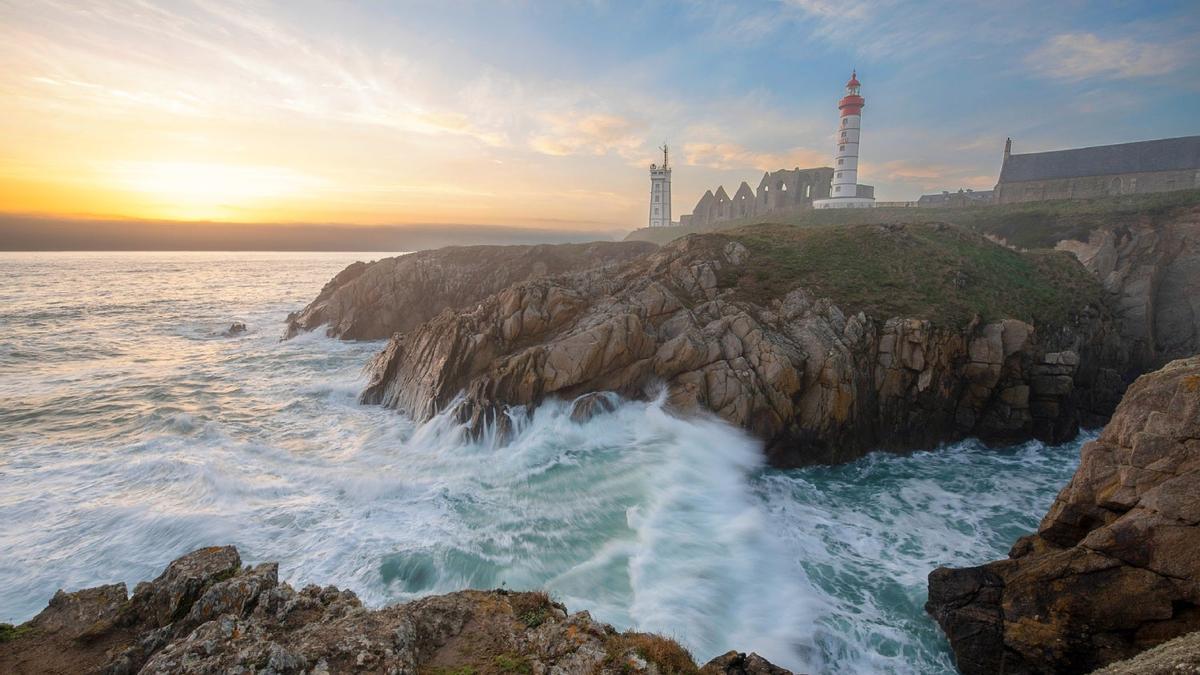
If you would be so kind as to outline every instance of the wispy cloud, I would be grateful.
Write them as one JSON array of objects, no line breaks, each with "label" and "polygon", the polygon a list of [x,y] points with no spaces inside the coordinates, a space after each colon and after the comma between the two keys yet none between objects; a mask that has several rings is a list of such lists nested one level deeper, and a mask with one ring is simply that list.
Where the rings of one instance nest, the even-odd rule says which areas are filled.
[{"label": "wispy cloud", "polygon": [[811,167],[828,165],[833,152],[823,152],[799,147],[783,151],[756,151],[732,142],[713,143],[705,142],[694,142],[683,145],[683,154],[688,165],[717,169],[750,169],[763,171],[794,167]]},{"label": "wispy cloud", "polygon": [[644,130],[641,125],[625,117],[609,114],[572,112],[543,115],[542,130],[531,139],[531,148],[544,154],[559,156],[578,154],[604,155],[612,151],[627,158],[638,152],[645,143]]},{"label": "wispy cloud", "polygon": [[1179,45],[1161,42],[1140,42],[1127,38],[1105,39],[1093,33],[1062,33],[1051,37],[1040,47],[1028,55],[1026,62],[1034,72],[1044,77],[1072,81],[1077,81],[1098,77],[1116,79],[1156,76],[1173,72],[1187,65],[1195,65],[1194,57]]}]

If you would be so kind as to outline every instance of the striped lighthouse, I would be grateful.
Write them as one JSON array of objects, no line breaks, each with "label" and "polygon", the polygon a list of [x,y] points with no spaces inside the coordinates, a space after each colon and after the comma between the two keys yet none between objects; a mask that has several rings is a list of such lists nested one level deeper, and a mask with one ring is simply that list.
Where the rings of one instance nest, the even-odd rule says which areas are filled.
[{"label": "striped lighthouse", "polygon": [[814,208],[860,208],[874,206],[873,187],[857,184],[861,126],[861,114],[866,101],[861,95],[861,85],[854,71],[845,88],[845,94],[838,103],[840,113],[836,141],[834,172],[829,198],[813,201]]}]

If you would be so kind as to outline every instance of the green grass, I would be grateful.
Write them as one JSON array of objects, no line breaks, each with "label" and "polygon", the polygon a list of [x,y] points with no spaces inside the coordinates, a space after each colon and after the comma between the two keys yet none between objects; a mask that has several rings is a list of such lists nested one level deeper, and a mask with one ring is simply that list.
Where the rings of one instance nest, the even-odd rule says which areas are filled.
[{"label": "green grass", "polygon": [[807,288],[816,298],[829,297],[846,312],[862,311],[879,320],[897,316],[929,319],[943,326],[965,325],[978,314],[985,322],[1014,317],[1040,326],[1065,324],[1086,304],[1102,305],[1101,285],[1069,254],[1058,252],[1018,252],[995,243],[973,230],[939,223],[806,227],[772,224],[746,226],[717,235],[720,240],[727,236],[744,244],[752,254],[743,266],[726,268],[720,285],[736,288],[740,297],[764,305],[796,288]]},{"label": "green grass", "polygon": [[28,626],[16,626],[6,623],[0,623],[0,643],[7,642],[18,638],[34,630]]},{"label": "green grass", "polygon": [[532,666],[525,657],[510,653],[498,655],[494,659],[494,666],[502,673],[511,673],[519,675],[530,675],[532,672]]},{"label": "green grass", "polygon": [[1146,220],[1152,222],[1200,205],[1200,189],[1084,200],[1064,200],[955,208],[898,208],[803,210],[724,222],[705,228],[662,228],[637,230],[626,238],[644,240],[662,244],[686,234],[735,230],[748,225],[764,223],[784,224],[802,227],[843,226],[861,224],[948,222],[964,226],[1001,238],[1011,245],[1023,249],[1051,248],[1059,241],[1066,239],[1086,239],[1088,233],[1098,226],[1129,225]]}]

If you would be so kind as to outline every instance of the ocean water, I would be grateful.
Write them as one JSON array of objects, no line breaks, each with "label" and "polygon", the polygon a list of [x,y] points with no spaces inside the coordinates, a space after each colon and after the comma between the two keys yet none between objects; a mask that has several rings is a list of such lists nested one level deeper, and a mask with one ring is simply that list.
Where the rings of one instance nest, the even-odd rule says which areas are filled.
[{"label": "ocean water", "polygon": [[[1003,556],[1015,538],[1030,531],[1076,466],[1080,443],[988,449],[972,442],[901,456],[877,453],[849,465],[782,471],[765,468],[755,440],[715,419],[676,420],[657,402],[629,402],[582,425],[569,421],[567,403],[543,405],[509,446],[466,442],[454,424],[440,418],[418,428],[397,413],[356,404],[364,364],[381,343],[342,343],[314,333],[281,343],[284,316],[309,300],[344,264],[379,254],[232,253],[0,253],[0,621],[20,622],[39,612],[56,589],[153,578],[171,559],[198,546],[235,543],[247,562],[278,560],[286,581],[347,586],[373,606],[470,587],[545,588],[572,610],[586,609],[619,627],[658,631],[678,638],[702,661],[732,648],[757,651],[778,664],[813,673],[953,673],[945,640],[923,610],[927,572],[941,564],[970,565]],[[235,319],[250,328],[238,338],[219,335]]]}]

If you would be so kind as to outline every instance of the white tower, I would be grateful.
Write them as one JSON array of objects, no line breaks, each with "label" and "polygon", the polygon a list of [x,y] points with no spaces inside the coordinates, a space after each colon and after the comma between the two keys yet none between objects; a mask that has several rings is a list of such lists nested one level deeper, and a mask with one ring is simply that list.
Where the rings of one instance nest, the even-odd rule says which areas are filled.
[{"label": "white tower", "polygon": [[663,155],[663,161],[661,166],[650,164],[651,189],[649,217],[648,226],[652,228],[672,225],[671,214],[671,171],[668,161],[668,146],[664,144],[661,148]]},{"label": "white tower", "polygon": [[837,136],[834,171],[829,199],[814,200],[813,204],[814,208],[858,208],[874,206],[873,190],[863,190],[864,194],[860,197],[857,176],[861,127],[861,112],[866,100],[860,95],[860,84],[854,71],[850,80],[846,83],[845,94],[839,102],[840,120]]}]

